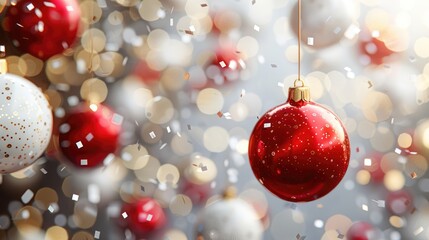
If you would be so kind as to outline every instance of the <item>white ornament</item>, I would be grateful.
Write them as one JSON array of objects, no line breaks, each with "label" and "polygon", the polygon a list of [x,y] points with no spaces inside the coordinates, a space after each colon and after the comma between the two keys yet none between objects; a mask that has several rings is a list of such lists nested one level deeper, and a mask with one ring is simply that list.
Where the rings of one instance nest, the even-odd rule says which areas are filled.
[{"label": "white ornament", "polygon": [[[308,46],[319,49],[333,45],[340,41],[343,37],[345,32],[352,22],[351,14],[346,4],[352,4],[347,0],[302,0],[301,14],[301,22],[302,42]],[[297,36],[298,30],[298,3],[293,8],[290,17],[290,23],[293,31]]]},{"label": "white ornament", "polygon": [[259,220],[255,211],[251,205],[240,199],[237,198],[233,199],[226,199],[215,202],[203,209],[199,216],[199,219],[197,223],[196,230],[197,234],[202,236],[204,240],[222,240],[226,239],[245,240],[258,240],[262,239],[263,227],[261,221]]},{"label": "white ornament", "polygon": [[49,104],[45,97],[38,87],[29,81],[19,76],[11,74],[0,74],[0,130],[1,134],[0,145],[0,174],[15,172],[28,166],[40,157],[47,147],[51,137],[53,121],[52,114]]}]

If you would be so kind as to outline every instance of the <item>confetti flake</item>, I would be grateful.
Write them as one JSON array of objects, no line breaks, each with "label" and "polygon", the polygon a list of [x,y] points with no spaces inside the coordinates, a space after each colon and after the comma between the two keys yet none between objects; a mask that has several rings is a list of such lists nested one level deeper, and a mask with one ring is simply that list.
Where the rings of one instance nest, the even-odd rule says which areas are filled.
[{"label": "confetti flake", "polygon": [[112,153],[110,153],[110,155],[109,153],[103,161],[103,165],[106,166],[110,165],[111,162],[115,159],[115,155]]},{"label": "confetti flake", "polygon": [[222,68],[225,68],[227,66],[225,62],[224,61],[220,61],[219,64]]},{"label": "confetti flake", "polygon": [[412,233],[416,236],[423,232],[424,228],[421,226]]},{"label": "confetti flake", "polygon": [[228,67],[233,70],[237,69],[237,62],[235,60],[231,60],[229,63]]},{"label": "confetti flake", "polygon": [[156,138],[156,134],[152,131],[149,133],[149,135],[152,139]]},{"label": "confetti flake", "polygon": [[223,114],[220,110],[217,114],[218,117],[221,118],[223,117]]},{"label": "confetti flake", "polygon": [[163,143],[160,147],[159,149],[162,150],[164,148],[166,148],[164,147],[168,144],[167,143]]},{"label": "confetti flake", "polygon": [[417,178],[417,173],[416,172],[412,172],[410,175],[411,178],[413,179]]},{"label": "confetti flake", "polygon": [[48,210],[49,212],[53,213],[55,210],[53,206],[51,205],[49,205]]},{"label": "confetti flake", "polygon": [[94,137],[92,133],[88,133],[85,138],[86,138],[86,139],[89,143]]},{"label": "confetti flake", "polygon": [[112,122],[113,124],[117,125],[121,125],[123,121],[124,117],[116,113],[113,115]]},{"label": "confetti flake", "polygon": [[34,196],[34,192],[32,190],[28,189],[27,189],[21,197],[21,201],[25,204],[29,203],[33,197]]},{"label": "confetti flake", "polygon": [[371,200],[376,203],[378,207],[383,208],[385,208],[385,201],[383,200]]},{"label": "confetti flake", "polygon": [[99,239],[100,237],[100,231],[95,231],[94,236],[95,239]]},{"label": "confetti flake", "polygon": [[364,161],[364,166],[371,166],[372,164],[372,160],[368,158],[365,158]]},{"label": "confetti flake", "polygon": [[174,19],[172,18],[170,18],[170,26],[174,26]]},{"label": "confetti flake", "polygon": [[79,142],[76,142],[76,145],[78,149],[82,148],[83,146],[82,142],[81,141],[77,141]]},{"label": "confetti flake", "polygon": [[46,175],[47,173],[47,171],[43,168],[40,169],[40,170],[42,173]]},{"label": "confetti flake", "polygon": [[314,44],[314,38],[312,37],[308,37],[307,42],[307,43],[309,46],[313,46]]},{"label": "confetti flake", "polygon": [[148,214],[146,218],[147,221],[151,221],[153,217],[153,215],[152,214]]},{"label": "confetti flake", "polygon": [[166,126],[168,127],[166,128],[168,133],[171,133],[171,129],[170,126]]},{"label": "confetti flake", "polygon": [[231,119],[232,118],[230,113],[229,112],[225,112],[223,115],[225,116],[225,119]]},{"label": "confetti flake", "polygon": [[346,30],[344,34],[345,37],[349,39],[353,39],[361,30],[358,25],[354,24],[351,24]]},{"label": "confetti flake", "polygon": [[193,32],[195,32],[196,31],[195,26],[191,25],[190,27],[189,25],[189,30]]},{"label": "confetti flake", "polygon": [[364,211],[368,211],[368,206],[366,204],[362,204],[362,210]]},{"label": "confetti flake", "polygon": [[264,128],[270,128],[271,127],[271,123],[264,123]]},{"label": "confetti flake", "polygon": [[125,220],[128,216],[129,215],[125,212],[124,213],[123,211],[122,216]]},{"label": "confetti flake", "polygon": [[82,166],[87,166],[88,164],[88,160],[86,159],[81,159],[80,164]]},{"label": "confetti flake", "polygon": [[77,202],[79,198],[79,195],[75,194],[72,195],[72,200]]},{"label": "confetti flake", "polygon": [[277,68],[278,66],[275,64],[271,64],[272,69],[273,68]]},{"label": "confetti flake", "polygon": [[258,32],[260,31],[260,27],[258,25],[254,25],[254,30]]},{"label": "confetti flake", "polygon": [[32,3],[28,3],[30,4],[27,4],[26,9],[27,7],[28,11],[30,11],[34,9],[35,8],[33,4]]},{"label": "confetti flake", "polygon": [[277,85],[279,87],[284,88],[284,83],[282,82],[278,82]]},{"label": "confetti flake", "polygon": [[242,69],[246,69],[246,65],[244,61],[241,59],[240,58],[238,62]]},{"label": "confetti flake", "polygon": [[397,154],[401,154],[402,152],[402,150],[398,148],[395,148],[395,153]]},{"label": "confetti flake", "polygon": [[28,178],[30,178],[35,175],[35,172],[34,171],[31,167],[29,168],[24,171],[24,175]]}]

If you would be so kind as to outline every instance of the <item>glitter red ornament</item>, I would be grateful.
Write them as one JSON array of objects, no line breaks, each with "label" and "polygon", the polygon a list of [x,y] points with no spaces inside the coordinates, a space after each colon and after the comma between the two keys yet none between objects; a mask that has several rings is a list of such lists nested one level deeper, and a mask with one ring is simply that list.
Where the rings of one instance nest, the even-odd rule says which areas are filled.
[{"label": "glitter red ornament", "polygon": [[290,88],[288,100],[284,103],[270,110],[261,117],[255,126],[251,135],[248,150],[250,163],[254,174],[261,184],[277,196],[287,201],[300,202],[311,201],[323,197],[337,186],[345,174],[348,166],[350,155],[350,146],[347,132],[337,116],[326,108],[310,100],[309,88],[304,86]]},{"label": "glitter red ornament", "polygon": [[54,55],[62,53],[66,49],[70,48],[77,36],[77,32],[79,27],[80,15],[80,9],[78,3],[74,0],[53,0],[47,1],[19,0],[15,5],[11,5],[7,10],[4,25],[5,30],[8,32],[13,44],[21,50],[39,58],[45,60]]},{"label": "glitter red ornament", "polygon": [[364,222],[356,222],[351,225],[351,226],[347,232],[347,239],[350,240],[362,240],[379,239],[374,237],[378,234],[376,234],[376,230],[374,228],[370,223]]},{"label": "glitter red ornament", "polygon": [[164,212],[162,208],[157,201],[151,198],[146,197],[142,198],[135,202],[126,204],[123,205],[121,213],[124,220],[122,223],[123,226],[130,229],[134,233],[139,236],[144,235],[150,234],[155,230],[162,228],[166,222],[166,217]]},{"label": "glitter red ornament", "polygon": [[109,154],[115,152],[117,148],[121,128],[122,116],[116,114],[107,107],[100,104],[98,105],[93,104],[89,105],[83,104],[73,108],[60,126],[59,142],[62,152],[69,161],[74,165],[80,168],[88,168],[100,165]]}]

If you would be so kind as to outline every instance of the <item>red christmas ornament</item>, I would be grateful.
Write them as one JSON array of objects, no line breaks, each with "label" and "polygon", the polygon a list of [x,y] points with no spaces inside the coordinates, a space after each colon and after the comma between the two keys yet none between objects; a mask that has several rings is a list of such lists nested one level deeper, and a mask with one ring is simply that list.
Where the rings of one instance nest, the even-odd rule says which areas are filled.
[{"label": "red christmas ornament", "polygon": [[121,116],[114,113],[108,108],[102,105],[91,104],[91,105],[82,104],[72,109],[60,127],[59,141],[62,152],[71,163],[80,168],[88,168],[97,166],[102,163],[108,154],[115,152],[117,148],[121,126]]},{"label": "red christmas ornament", "polygon": [[389,49],[386,46],[384,42],[376,38],[371,38],[368,40],[362,40],[360,43],[360,48],[361,52],[369,58],[371,64],[379,65],[383,64],[384,60],[384,58],[392,54],[394,52]]},{"label": "red christmas ornament", "polygon": [[122,210],[122,217],[127,216],[123,223],[124,227],[129,228],[133,232],[138,235],[145,235],[164,226],[166,222],[166,217],[164,212],[161,206],[154,199],[150,198],[142,198],[136,202],[128,204],[123,205]]},{"label": "red christmas ornament", "polygon": [[375,239],[376,232],[372,225],[370,223],[364,222],[354,222],[347,232],[347,239],[350,240],[366,240]]},{"label": "red christmas ornament", "polygon": [[213,57],[209,60],[208,64],[205,69],[205,72],[210,82],[206,82],[193,84],[193,88],[202,88],[212,86],[218,86],[226,84],[231,82],[238,81],[240,76],[240,71],[243,67],[243,63],[240,59],[239,55],[233,47],[229,45],[218,47]]},{"label": "red christmas ornament", "polygon": [[289,88],[289,96],[286,102],[270,110],[261,117],[255,126],[251,135],[248,150],[251,167],[257,179],[270,191],[279,197],[287,201],[300,202],[311,201],[322,197],[335,188],[346,173],[350,156],[350,147],[347,133],[337,116],[326,108],[310,100],[309,88],[304,86],[298,87]]},{"label": "red christmas ornament", "polygon": [[19,0],[16,4],[9,7],[6,14],[4,25],[7,32],[8,32],[13,44],[21,50],[39,58],[45,60],[54,55],[62,53],[66,49],[70,48],[77,36],[80,18],[80,9],[78,3],[74,0],[51,0],[47,1]]},{"label": "red christmas ornament", "polygon": [[414,208],[413,200],[412,196],[408,191],[404,190],[398,190],[400,191],[393,192],[389,192],[386,200],[387,204],[387,208],[392,214],[401,216],[412,212]]}]

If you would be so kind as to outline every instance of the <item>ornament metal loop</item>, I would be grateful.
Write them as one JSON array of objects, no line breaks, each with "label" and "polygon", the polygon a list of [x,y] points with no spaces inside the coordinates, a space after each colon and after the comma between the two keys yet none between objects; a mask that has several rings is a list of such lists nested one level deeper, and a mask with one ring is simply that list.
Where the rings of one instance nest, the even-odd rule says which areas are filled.
[{"label": "ornament metal loop", "polygon": [[305,83],[301,78],[297,78],[294,82],[294,87],[297,87],[297,83],[300,82],[301,83],[301,87],[305,87]]}]

